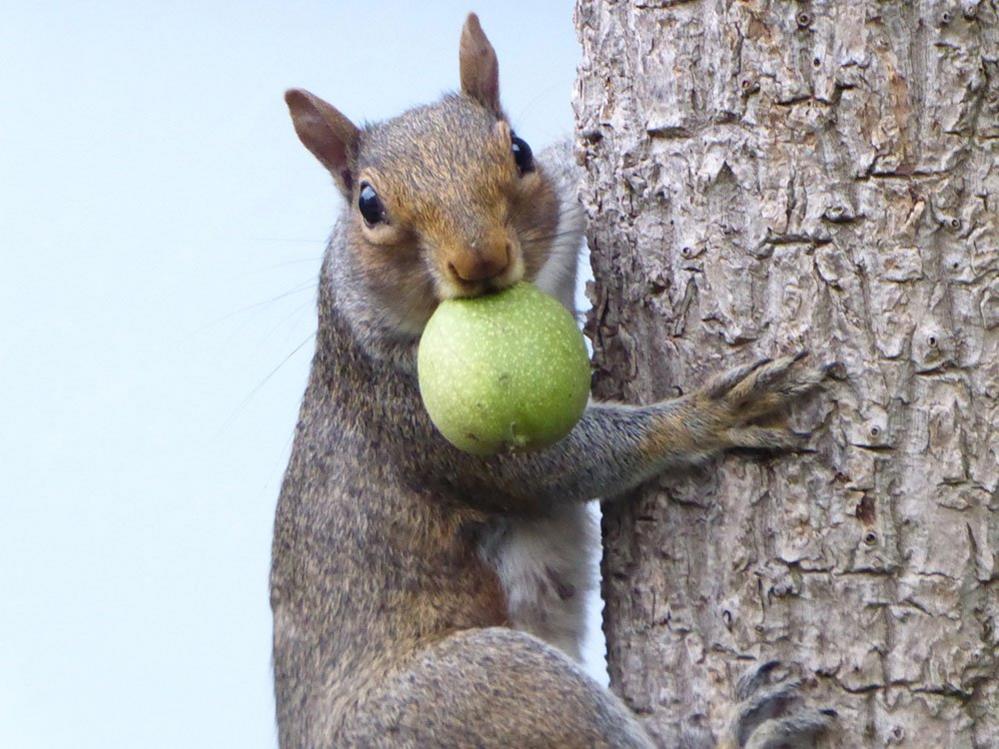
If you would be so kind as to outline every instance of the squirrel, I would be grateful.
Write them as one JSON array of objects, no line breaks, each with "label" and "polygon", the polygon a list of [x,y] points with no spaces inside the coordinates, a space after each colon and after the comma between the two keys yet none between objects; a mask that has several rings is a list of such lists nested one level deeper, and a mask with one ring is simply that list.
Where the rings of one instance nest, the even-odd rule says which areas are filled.
[{"label": "squirrel", "polygon": [[[645,406],[590,402],[579,424],[562,441],[540,451],[479,457],[458,451],[436,431],[422,405],[416,377],[416,350],[421,331],[440,300],[485,294],[527,279],[572,309],[578,256],[586,226],[575,194],[580,172],[566,143],[535,154],[513,130],[500,104],[497,56],[474,14],[468,15],[460,39],[460,91],[381,123],[358,127],[334,107],[303,89],[284,94],[298,138],[328,171],[346,202],[326,248],[320,276],[316,348],[276,512],[270,581],[277,724],[282,749],[349,747],[649,747],[654,743],[639,721],[613,693],[587,676],[579,665],[584,593],[592,584],[597,535],[585,507],[588,500],[613,497],[664,471],[696,464],[731,448],[794,449],[804,437],[760,422],[819,385],[824,375],[797,355],[736,367],[689,395]],[[774,681],[772,661],[753,671],[741,689],[726,746],[807,746],[828,727],[829,714],[787,707],[798,702],[795,682]]]}]

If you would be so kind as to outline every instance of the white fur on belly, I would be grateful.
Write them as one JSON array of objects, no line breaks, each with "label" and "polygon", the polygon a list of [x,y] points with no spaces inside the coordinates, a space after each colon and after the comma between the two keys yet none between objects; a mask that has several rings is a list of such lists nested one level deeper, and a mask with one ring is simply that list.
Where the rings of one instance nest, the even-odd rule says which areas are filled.
[{"label": "white fur on belly", "polygon": [[595,555],[598,534],[593,517],[584,504],[566,506],[543,518],[501,518],[484,538],[481,548],[482,556],[496,571],[506,595],[509,620],[513,627],[531,633],[558,648],[577,661],[581,661],[581,646],[586,627],[586,599],[596,580]]}]

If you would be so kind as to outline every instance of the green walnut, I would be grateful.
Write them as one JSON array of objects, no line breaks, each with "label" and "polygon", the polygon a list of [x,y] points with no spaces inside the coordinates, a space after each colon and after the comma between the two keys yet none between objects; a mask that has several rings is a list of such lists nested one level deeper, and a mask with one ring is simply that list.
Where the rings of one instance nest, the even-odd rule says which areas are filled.
[{"label": "green walnut", "polygon": [[528,283],[520,283],[500,292],[473,298],[442,301],[424,329],[418,350],[418,374],[421,396],[430,418],[445,438],[460,449],[478,455],[537,449],[553,444],[568,434],[583,414],[588,399],[590,383],[590,365],[584,341],[572,315],[556,300]]}]

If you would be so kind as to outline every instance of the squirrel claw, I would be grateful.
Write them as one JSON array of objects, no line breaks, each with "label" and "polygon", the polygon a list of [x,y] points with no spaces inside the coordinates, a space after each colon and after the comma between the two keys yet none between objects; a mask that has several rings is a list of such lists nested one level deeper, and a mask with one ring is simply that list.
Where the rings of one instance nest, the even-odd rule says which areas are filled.
[{"label": "squirrel claw", "polygon": [[736,367],[715,376],[708,384],[706,388],[707,395],[713,399],[720,399],[728,393],[740,382],[744,380],[755,371],[771,362],[772,358],[766,357],[758,360],[751,364]]},{"label": "squirrel claw", "polygon": [[754,693],[761,687],[769,683],[769,675],[782,664],[779,660],[770,660],[753,669],[747,671],[738,679],[735,689],[735,696],[740,702],[745,700]]},{"label": "squirrel claw", "polygon": [[845,364],[840,361],[833,361],[823,366],[822,370],[827,377],[836,380],[843,380],[847,379],[847,372]]},{"label": "squirrel claw", "polygon": [[[737,367],[722,373],[711,380],[705,389],[706,395],[713,400],[720,400],[758,412],[757,402],[763,400],[767,411],[776,410],[783,402],[794,398],[819,386],[826,376],[828,368],[810,368],[796,365],[808,356],[807,350],[775,359],[763,358],[749,365]],[[765,411],[755,415],[764,415]]]}]

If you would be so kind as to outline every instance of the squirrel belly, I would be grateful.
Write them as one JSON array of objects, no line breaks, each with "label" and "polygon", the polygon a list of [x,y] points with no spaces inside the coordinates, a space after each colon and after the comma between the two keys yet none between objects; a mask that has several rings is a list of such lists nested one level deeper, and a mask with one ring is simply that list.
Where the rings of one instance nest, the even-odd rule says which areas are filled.
[{"label": "squirrel belly", "polygon": [[542,518],[510,518],[497,520],[484,537],[480,549],[483,558],[497,574],[502,587],[510,626],[533,635],[556,647],[577,661],[582,661],[581,645],[584,638],[587,596],[594,587],[596,577],[595,562],[598,530],[593,517],[585,505],[564,506]]}]

